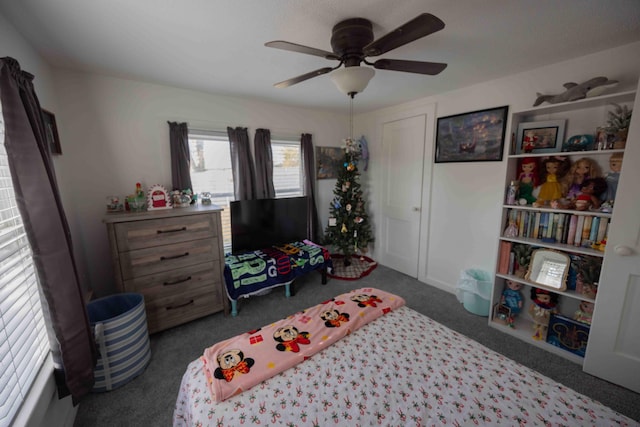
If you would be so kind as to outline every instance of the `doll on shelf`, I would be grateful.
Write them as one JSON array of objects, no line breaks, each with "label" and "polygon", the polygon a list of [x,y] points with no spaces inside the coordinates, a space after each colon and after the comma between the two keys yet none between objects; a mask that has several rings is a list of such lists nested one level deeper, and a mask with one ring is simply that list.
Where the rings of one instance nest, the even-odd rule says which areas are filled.
[{"label": "doll on shelf", "polygon": [[506,286],[502,293],[500,303],[510,309],[510,315],[507,320],[508,326],[513,327],[515,318],[520,312],[523,306],[524,299],[520,291],[522,284],[509,280],[506,281]]},{"label": "doll on shelf", "polygon": [[564,179],[564,181],[566,188],[566,198],[570,200],[575,199],[581,191],[582,185],[585,179],[597,177],[601,176],[600,166],[593,160],[589,158],[583,157],[573,163]]},{"label": "doll on shelf", "polygon": [[[520,172],[518,176],[519,186],[519,200],[521,204],[531,204],[537,200],[533,193],[534,188],[538,186],[537,159],[533,157],[527,157],[522,159],[520,166]],[[524,199],[526,203],[523,202]]]},{"label": "doll on shelf", "polygon": [[572,203],[576,210],[582,211],[592,209],[596,209],[600,208],[601,202],[600,195],[607,190],[607,184],[605,178],[589,178],[584,181],[580,192]]},{"label": "doll on shelf", "polygon": [[590,325],[591,323],[594,307],[594,303],[586,301],[581,301],[578,309],[574,314],[574,320]]},{"label": "doll on shelf", "polygon": [[533,205],[537,207],[551,205],[553,201],[557,202],[564,197],[562,186],[560,181],[566,173],[568,160],[563,157],[550,157],[543,159],[542,164],[543,174],[544,178],[542,183],[539,187],[539,192],[536,200]]},{"label": "doll on shelf", "polygon": [[550,319],[552,313],[557,313],[558,294],[556,294],[545,289],[533,287],[531,289],[531,299],[532,303],[529,308],[529,314],[533,322],[534,333],[532,337],[536,340],[545,340]]},{"label": "doll on shelf", "polygon": [[610,171],[605,174],[605,179],[607,184],[607,188],[605,192],[601,195],[601,201],[608,202],[612,204],[615,199],[616,195],[619,178],[623,160],[623,153],[614,153],[610,156],[609,163]]}]

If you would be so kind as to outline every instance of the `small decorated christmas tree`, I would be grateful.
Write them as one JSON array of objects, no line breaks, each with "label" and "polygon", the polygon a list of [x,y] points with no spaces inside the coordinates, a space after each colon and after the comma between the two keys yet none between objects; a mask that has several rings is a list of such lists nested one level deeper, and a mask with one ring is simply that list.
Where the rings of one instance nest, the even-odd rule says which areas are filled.
[{"label": "small decorated christmas tree", "polygon": [[333,192],[335,197],[331,203],[330,210],[329,224],[325,231],[325,243],[332,245],[344,255],[344,262],[346,266],[350,265],[352,256],[359,252],[366,253],[368,244],[373,241],[371,229],[359,180],[359,174],[357,164],[362,154],[358,144],[351,139],[347,139],[344,149],[345,153],[343,166],[339,170],[336,185]]}]

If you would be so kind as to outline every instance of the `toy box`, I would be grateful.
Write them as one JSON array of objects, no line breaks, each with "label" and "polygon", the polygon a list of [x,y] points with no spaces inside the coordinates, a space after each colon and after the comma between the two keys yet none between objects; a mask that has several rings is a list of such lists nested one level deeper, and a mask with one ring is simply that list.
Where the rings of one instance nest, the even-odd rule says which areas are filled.
[{"label": "toy box", "polygon": [[547,342],[553,345],[571,352],[584,358],[586,350],[590,327],[589,325],[558,314],[551,314],[548,329],[547,338]]}]

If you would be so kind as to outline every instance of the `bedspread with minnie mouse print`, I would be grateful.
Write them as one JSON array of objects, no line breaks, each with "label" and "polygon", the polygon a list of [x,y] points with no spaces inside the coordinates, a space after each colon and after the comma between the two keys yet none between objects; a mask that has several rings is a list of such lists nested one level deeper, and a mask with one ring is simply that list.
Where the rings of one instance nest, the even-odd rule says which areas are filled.
[{"label": "bedspread with minnie mouse print", "polygon": [[237,336],[218,343],[206,349],[200,359],[212,400],[218,402],[240,393],[285,370],[300,363],[364,325],[405,304],[404,298],[373,288],[361,288],[341,295],[264,327]]}]

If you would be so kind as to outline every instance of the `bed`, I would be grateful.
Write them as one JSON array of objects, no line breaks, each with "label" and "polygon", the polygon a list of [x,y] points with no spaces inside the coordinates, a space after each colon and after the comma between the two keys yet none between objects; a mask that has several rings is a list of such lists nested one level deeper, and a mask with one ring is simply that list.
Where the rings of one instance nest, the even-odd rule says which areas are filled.
[{"label": "bed", "polygon": [[224,273],[227,295],[231,303],[231,314],[235,317],[238,313],[238,302],[240,298],[263,293],[273,287],[285,286],[285,296],[289,298],[293,293],[290,286],[296,278],[313,271],[319,270],[322,275],[321,284],[327,284],[326,272],[332,265],[330,253],[327,249],[309,240],[303,240],[281,245],[267,247],[259,250],[249,251],[238,254],[225,254],[225,264]]},{"label": "bed", "polygon": [[[497,425],[624,426],[637,425],[634,421],[597,402],[505,357],[405,306],[401,298],[374,288],[362,288],[341,295],[269,325],[216,344],[206,349],[202,356],[188,365],[181,382],[173,417],[174,426],[300,425],[417,425]],[[252,360],[251,366],[233,374],[216,375],[211,365],[214,353],[221,354],[243,342],[255,341],[256,336],[266,338],[259,343],[272,347],[271,330],[284,324],[294,324],[309,330],[325,325],[326,332],[306,335],[308,341],[324,344],[339,330],[342,336],[311,355],[303,351],[314,347],[311,342],[300,341],[297,352],[281,352],[292,357],[299,356],[300,362],[287,369],[275,370],[251,386],[231,387],[226,395],[216,388],[218,383],[229,387],[236,378],[243,378],[269,359],[244,357],[244,361]],[[346,315],[336,322],[342,327],[329,326],[324,318],[316,318],[314,313],[326,313],[334,310]],[[362,324],[350,323],[357,320]]]}]

